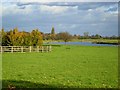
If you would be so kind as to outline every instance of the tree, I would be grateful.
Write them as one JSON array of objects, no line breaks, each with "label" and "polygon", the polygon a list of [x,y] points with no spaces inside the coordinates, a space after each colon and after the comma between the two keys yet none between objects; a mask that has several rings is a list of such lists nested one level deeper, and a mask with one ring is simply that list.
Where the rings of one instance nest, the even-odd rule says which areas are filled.
[{"label": "tree", "polygon": [[51,34],[55,34],[54,26],[53,28],[52,26]]},{"label": "tree", "polygon": [[2,28],[2,30],[0,32],[0,44],[5,45],[6,43],[6,35],[7,35],[5,31],[4,32],[4,28]]},{"label": "tree", "polygon": [[98,34],[96,34],[95,37],[95,39],[100,39],[102,37]]},{"label": "tree", "polygon": [[89,36],[89,32],[84,32],[84,38],[88,38]]},{"label": "tree", "polygon": [[7,37],[6,41],[7,40],[6,44],[9,46],[13,46],[15,42],[14,33],[13,35],[13,30],[9,30],[11,31],[7,32],[7,36],[6,39]]},{"label": "tree", "polygon": [[111,39],[118,39],[118,37],[114,35],[109,38]]},{"label": "tree", "polygon": [[82,36],[78,35],[78,39],[81,39],[81,37]]},{"label": "tree", "polygon": [[57,34],[57,38],[63,40],[65,43],[66,45],[66,42],[70,41],[72,39],[72,35],[71,35],[67,32],[62,32]]},{"label": "tree", "polygon": [[10,32],[7,32],[6,40],[7,40],[6,44],[10,46],[21,46],[23,42],[22,41],[22,35],[18,30],[18,28],[13,28],[15,29],[8,31]]},{"label": "tree", "polygon": [[94,39],[98,39],[103,38],[98,34],[94,35],[90,35],[92,36],[89,38]]},{"label": "tree", "polygon": [[73,39],[79,39],[80,35],[78,35],[74,34],[73,37]]},{"label": "tree", "polygon": [[22,34],[23,32],[23,46],[30,46],[31,44],[31,37],[29,32],[27,32],[23,31]]},{"label": "tree", "polygon": [[54,27],[52,27],[51,34],[51,39],[54,40],[55,40],[55,32]]},{"label": "tree", "polygon": [[43,40],[50,40],[51,38],[51,34],[50,33],[46,33],[44,34],[43,35]]},{"label": "tree", "polygon": [[38,29],[34,30],[33,30],[30,35],[31,37],[31,45],[34,46],[38,46],[42,45],[43,42],[41,33],[40,33]]},{"label": "tree", "polygon": [[2,38],[3,42],[2,40],[2,45],[5,46],[30,46],[30,45],[34,46],[38,46],[42,45],[43,42],[41,33],[40,33],[38,29],[32,31],[31,33],[23,31],[21,32],[17,29],[19,28],[14,28],[14,29],[7,32],[4,32],[4,29],[1,30]]}]

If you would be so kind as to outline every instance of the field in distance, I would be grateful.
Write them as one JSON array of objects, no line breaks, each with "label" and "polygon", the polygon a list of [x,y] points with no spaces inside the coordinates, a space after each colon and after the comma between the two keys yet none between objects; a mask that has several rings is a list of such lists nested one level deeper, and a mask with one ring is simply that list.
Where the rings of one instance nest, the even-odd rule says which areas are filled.
[{"label": "field in distance", "polygon": [[22,88],[22,87],[26,88],[29,87],[34,88],[32,87],[41,88],[62,88],[67,87],[76,88],[74,87],[83,88],[117,88],[118,80],[118,47],[97,46],[81,46],[73,45],[75,46],[69,45],[62,45],[58,46],[53,46],[52,48],[52,52],[42,53],[12,53],[3,53],[2,57],[3,77],[2,76],[3,82],[3,87],[8,87],[8,85],[13,85],[13,86]]}]

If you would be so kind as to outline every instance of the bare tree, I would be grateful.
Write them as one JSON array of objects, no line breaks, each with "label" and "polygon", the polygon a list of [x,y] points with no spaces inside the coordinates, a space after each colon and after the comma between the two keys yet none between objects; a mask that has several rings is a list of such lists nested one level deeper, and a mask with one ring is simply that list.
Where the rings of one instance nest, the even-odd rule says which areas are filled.
[{"label": "bare tree", "polygon": [[70,41],[72,39],[72,35],[71,35],[67,32],[60,32],[62,33],[58,33],[57,37],[60,39],[62,39],[65,43],[66,45],[66,42]]}]

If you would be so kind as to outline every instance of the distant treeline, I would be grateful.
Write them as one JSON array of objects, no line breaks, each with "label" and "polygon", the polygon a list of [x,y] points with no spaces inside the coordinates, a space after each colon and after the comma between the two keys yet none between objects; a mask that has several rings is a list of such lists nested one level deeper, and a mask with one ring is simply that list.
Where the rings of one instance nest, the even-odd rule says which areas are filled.
[{"label": "distant treeline", "polygon": [[65,32],[55,33],[54,26],[51,31],[51,33],[42,33],[43,37],[43,40],[52,40],[50,39],[55,40],[67,39],[71,40],[72,39],[120,39],[120,35],[119,37],[114,35],[112,36],[102,36],[98,34],[94,35],[89,35],[89,32],[84,32],[83,34],[85,35],[75,35],[77,34],[72,35],[68,32]]},{"label": "distant treeline", "polygon": [[90,37],[89,32],[84,32],[84,35],[83,36],[74,34],[75,35],[71,35],[69,32],[65,32],[55,33],[55,30],[53,26],[50,33],[45,33],[41,32],[37,29],[35,29],[30,32],[23,31],[19,31],[18,28],[14,28],[13,30],[7,31],[6,32],[3,28],[0,32],[1,32],[0,34],[1,34],[0,36],[2,36],[2,41],[1,41],[3,46],[39,46],[43,44],[43,40],[64,40],[62,41],[67,42],[73,39],[120,39],[120,37],[116,36],[107,37],[109,36],[104,37],[98,34],[94,35],[91,35]]}]

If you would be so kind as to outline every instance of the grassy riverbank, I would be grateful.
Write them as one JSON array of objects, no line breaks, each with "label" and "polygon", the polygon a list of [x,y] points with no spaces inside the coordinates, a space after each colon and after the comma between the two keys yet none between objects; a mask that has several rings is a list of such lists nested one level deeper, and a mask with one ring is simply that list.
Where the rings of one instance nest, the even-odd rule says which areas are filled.
[{"label": "grassy riverbank", "polygon": [[57,47],[52,47],[52,52],[44,53],[3,53],[2,58],[3,64],[2,62],[3,70],[3,87],[8,87],[8,85],[13,85],[13,86],[22,88],[23,87],[27,88],[28,87],[44,88],[49,87],[57,88],[62,87],[73,87],[86,88],[84,87],[91,88],[104,88],[108,87],[111,88],[115,88],[117,87],[118,79],[118,49],[117,47],[113,47],[85,46],[77,46],[61,45]]}]

